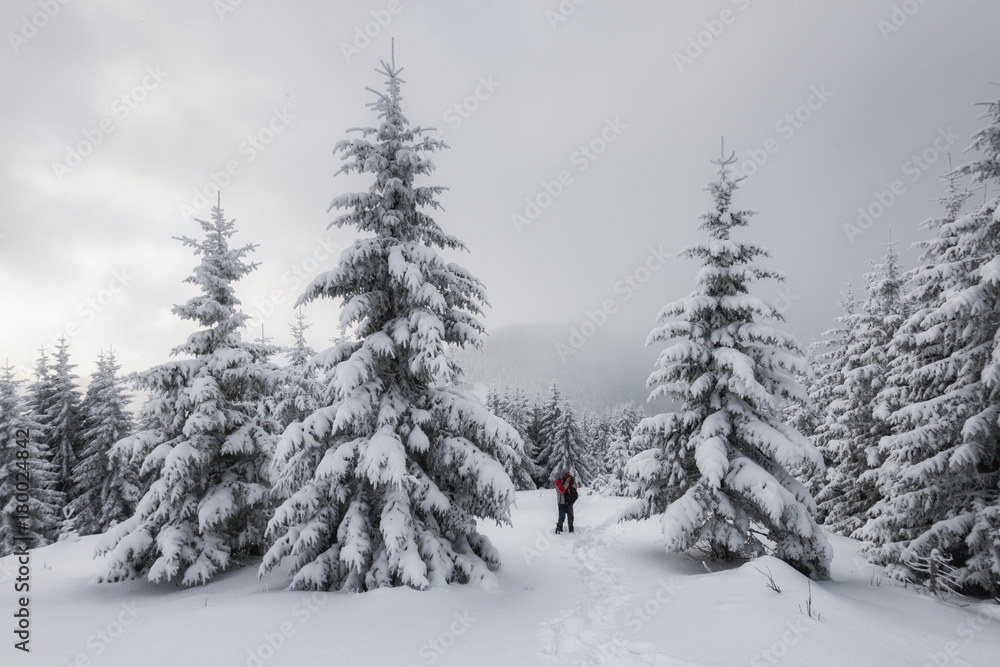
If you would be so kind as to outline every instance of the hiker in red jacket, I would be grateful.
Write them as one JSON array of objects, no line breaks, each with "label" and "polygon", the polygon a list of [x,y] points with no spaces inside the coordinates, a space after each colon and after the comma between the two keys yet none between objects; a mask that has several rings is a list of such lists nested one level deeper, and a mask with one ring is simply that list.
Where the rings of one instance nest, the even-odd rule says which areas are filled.
[{"label": "hiker in red jacket", "polygon": [[557,501],[559,514],[555,532],[558,534],[562,532],[564,519],[568,519],[568,532],[573,533],[574,531],[573,525],[574,519],[573,504],[578,496],[577,488],[577,483],[568,470],[561,478],[555,481],[555,485],[557,492]]}]

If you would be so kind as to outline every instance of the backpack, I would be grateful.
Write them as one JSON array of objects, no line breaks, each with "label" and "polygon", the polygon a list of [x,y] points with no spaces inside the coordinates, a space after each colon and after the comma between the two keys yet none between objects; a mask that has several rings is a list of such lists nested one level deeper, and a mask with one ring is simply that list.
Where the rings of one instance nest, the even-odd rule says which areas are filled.
[{"label": "backpack", "polygon": [[564,500],[567,505],[571,505],[575,503],[579,496],[577,488],[573,486],[568,486],[564,492]]}]

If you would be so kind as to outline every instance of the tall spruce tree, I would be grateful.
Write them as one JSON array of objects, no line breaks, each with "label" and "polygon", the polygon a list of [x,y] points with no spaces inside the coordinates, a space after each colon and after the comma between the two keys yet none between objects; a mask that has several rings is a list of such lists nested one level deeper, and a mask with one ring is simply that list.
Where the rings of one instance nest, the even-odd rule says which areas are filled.
[{"label": "tall spruce tree", "polygon": [[553,379],[549,389],[549,397],[544,403],[536,402],[537,408],[536,429],[538,433],[538,463],[543,475],[543,482],[540,486],[548,487],[565,471],[554,472],[548,458],[555,440],[557,430],[562,421],[563,399],[557,384]]},{"label": "tall spruce tree", "polygon": [[14,552],[16,547],[34,548],[46,545],[53,541],[58,533],[62,497],[58,489],[58,469],[52,464],[42,436],[44,430],[27,415],[18,392],[19,381],[15,379],[13,367],[7,365],[0,376],[0,557]]},{"label": "tall spruce tree", "polygon": [[524,488],[530,490],[538,487],[537,480],[545,475],[537,464],[538,454],[538,445],[532,433],[532,428],[534,417],[533,407],[526,393],[520,388],[505,390],[504,401],[506,412],[502,417],[516,429],[521,437],[524,445],[522,459],[521,468],[528,473],[529,480],[524,483]]},{"label": "tall spruce tree", "polygon": [[585,435],[576,417],[572,404],[564,401],[559,407],[557,415],[548,428],[545,447],[541,455],[550,480],[557,479],[569,471],[580,485],[590,484],[595,476],[592,458],[587,446]]},{"label": "tall spruce tree", "polygon": [[853,284],[849,281],[838,302],[843,312],[836,320],[838,326],[823,333],[819,346],[822,351],[818,352],[813,363],[816,379],[809,397],[816,406],[818,421],[810,440],[823,457],[825,469],[816,469],[807,485],[817,499],[817,519],[822,523],[826,517],[819,493],[828,485],[827,476],[839,461],[832,445],[843,431],[843,427],[839,420],[845,405],[841,399],[844,391],[844,372],[846,364],[846,350],[853,348],[855,335],[854,322],[860,306],[855,296]]},{"label": "tall spruce tree", "polygon": [[420,127],[412,128],[401,110],[401,71],[392,61],[377,71],[386,77],[386,89],[369,105],[378,116],[379,126],[360,129],[356,138],[339,142],[335,149],[345,163],[338,173],[366,175],[373,179],[369,190],[335,197],[330,208],[345,211],[331,225],[355,228],[364,235],[341,254],[337,267],[317,277],[298,301],[303,304],[320,298],[343,299],[340,321],[343,327],[356,326],[356,340],[347,340],[318,355],[318,361],[332,366],[326,404],[285,430],[276,453],[276,494],[283,500],[268,528],[274,542],[261,567],[261,576],[287,558],[293,589],[362,590],[403,585],[418,589],[457,581],[493,585],[500,554],[477,528],[477,518],[508,524],[516,490],[507,473],[521,456],[522,442],[515,430],[450,383],[462,372],[448,356],[450,346],[481,346],[482,325],[477,318],[486,302],[484,285],[457,264],[443,261],[437,250],[464,250],[462,242],[444,232],[428,214],[443,187],[415,184],[434,169],[425,154],[446,147]]},{"label": "tall spruce tree", "polygon": [[139,416],[144,429],[117,443],[113,455],[124,454],[142,465],[141,472],[153,477],[133,516],[109,530],[98,549],[108,554],[108,569],[102,580],[115,581],[146,575],[151,582],[176,581],[185,586],[203,583],[229,566],[234,557],[261,552],[268,507],[268,469],[276,425],[259,417],[260,398],[273,392],[279,372],[267,359],[276,351],[269,345],[243,342],[240,332],[249,317],[242,312],[232,284],[257,267],[243,259],[256,246],[230,247],[229,239],[237,232],[233,220],[226,220],[220,203],[213,208],[211,221],[198,220],[204,234],[204,239],[180,238],[202,260],[185,282],[198,286],[201,294],[172,309],[175,314],[204,328],[190,335],[185,343],[172,351],[191,357],[157,366],[136,376],[136,386],[152,393]]},{"label": "tall spruce tree", "polygon": [[521,390],[505,388],[502,395],[494,385],[490,385],[486,400],[486,407],[495,415],[509,424],[517,431],[523,442],[523,454],[517,466],[507,471],[518,490],[532,490],[537,488],[534,479],[541,475],[535,460],[537,454],[535,445],[528,435],[528,429],[531,417],[527,398]]},{"label": "tall spruce tree", "polygon": [[131,412],[127,408],[131,396],[125,392],[118,372],[120,368],[112,349],[106,354],[101,352],[81,407],[82,419],[81,432],[82,450],[73,474],[73,500],[67,506],[67,511],[72,517],[76,531],[81,535],[101,533],[131,516],[139,499],[138,467],[119,457],[109,459],[108,452],[117,442],[131,434],[134,429]]},{"label": "tall spruce tree", "polygon": [[792,375],[806,370],[796,339],[770,325],[783,319],[773,307],[748,293],[750,284],[764,278],[782,279],[781,273],[755,265],[755,258],[769,256],[765,249],[731,239],[732,229],[747,226],[751,212],[732,209],[732,196],[739,183],[729,177],[736,157],[723,153],[717,161],[720,177],[707,188],[714,200],[714,209],[701,215],[700,228],[710,235],[707,241],[684,249],[680,255],[703,262],[692,294],[663,308],[647,343],[675,341],[662,352],[647,385],[654,387],[650,399],[667,395],[682,403],[681,410],[644,419],[634,431],[634,445],[642,451],[629,464],[633,493],[642,499],[627,517],[642,518],[661,513],[667,551],[682,551],[698,545],[723,558],[756,556],[769,552],[813,578],[828,577],[831,549],[814,518],[815,504],[807,489],[788,472],[808,461],[822,466],[820,455],[806,438],[779,419],[777,399],[804,401],[807,397]]},{"label": "tall spruce tree", "polygon": [[47,444],[59,473],[59,489],[65,497],[66,502],[72,501],[75,496],[73,490],[73,471],[79,459],[81,446],[81,394],[77,382],[78,376],[72,372],[77,365],[70,363],[68,342],[63,335],[59,340],[56,349],[49,379],[49,404],[43,420],[48,440]]},{"label": "tall spruce tree", "polygon": [[[956,584],[965,591],[1000,595],[1000,348],[1000,199],[994,198],[968,213],[959,214],[967,195],[953,183],[946,192],[945,215],[924,225],[935,236],[925,244],[921,265],[911,280],[922,299],[896,338],[903,355],[899,367],[909,378],[908,402],[890,416],[897,430],[882,441],[883,463],[880,480],[885,496],[860,534],[870,542],[869,557],[899,579],[927,582],[928,575],[920,565],[935,554],[952,562]],[[991,186],[995,193],[1000,182],[1000,100],[987,104],[988,125],[975,134],[972,145],[982,156],[957,169],[953,175]]]},{"label": "tall spruce tree", "polygon": [[[48,443],[50,430],[46,425],[47,416],[52,412],[52,371],[48,354],[44,347],[40,347],[33,371],[33,380],[27,390],[26,410],[29,418],[37,427],[37,437],[40,442]],[[50,462],[52,455],[49,451],[48,455]]]},{"label": "tall spruce tree", "polygon": [[[554,480],[550,479],[541,457],[544,446],[544,438],[545,406],[542,402],[540,392],[536,392],[534,399],[529,402],[527,409],[529,416],[526,422],[526,430],[528,442],[532,443],[534,449],[531,455],[535,469],[533,480],[537,488],[549,488]],[[525,456],[528,453],[526,449]]]},{"label": "tall spruce tree", "polygon": [[827,483],[817,497],[825,525],[838,534],[850,536],[866,522],[868,512],[880,499],[876,472],[880,465],[879,444],[891,431],[887,411],[879,409],[878,398],[887,388],[892,357],[891,342],[905,315],[903,300],[903,282],[896,254],[891,242],[882,263],[872,265],[866,276],[866,300],[862,309],[851,318],[848,324],[852,331],[850,345],[844,349],[843,384],[836,389],[837,397],[830,409],[835,421],[834,438],[829,444],[833,460],[828,472]]}]

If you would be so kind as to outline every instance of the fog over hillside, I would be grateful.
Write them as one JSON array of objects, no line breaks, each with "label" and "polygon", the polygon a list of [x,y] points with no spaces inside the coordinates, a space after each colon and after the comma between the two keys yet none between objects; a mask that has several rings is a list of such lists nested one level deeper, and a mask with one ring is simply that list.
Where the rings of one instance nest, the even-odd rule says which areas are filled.
[{"label": "fog over hillside", "polygon": [[601,329],[576,350],[569,345],[570,329],[569,325],[514,325],[501,327],[491,331],[482,351],[468,350],[457,351],[456,355],[466,372],[466,380],[475,383],[522,387],[532,396],[536,392],[547,393],[550,383],[555,380],[566,397],[579,407],[602,412],[618,403],[632,401],[644,406],[648,415],[666,406],[666,402],[659,400],[652,406],[646,403],[649,391],[644,387],[662,345],[646,349],[643,338]]}]

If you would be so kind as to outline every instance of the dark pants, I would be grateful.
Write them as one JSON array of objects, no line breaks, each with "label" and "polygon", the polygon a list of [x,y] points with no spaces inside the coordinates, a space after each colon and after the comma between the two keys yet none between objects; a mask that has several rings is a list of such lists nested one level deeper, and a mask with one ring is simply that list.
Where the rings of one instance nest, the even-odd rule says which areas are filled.
[{"label": "dark pants", "polygon": [[557,530],[561,531],[563,526],[564,519],[568,519],[568,530],[573,533],[573,524],[574,520],[573,505],[559,504],[558,507],[559,516],[557,526]]}]

